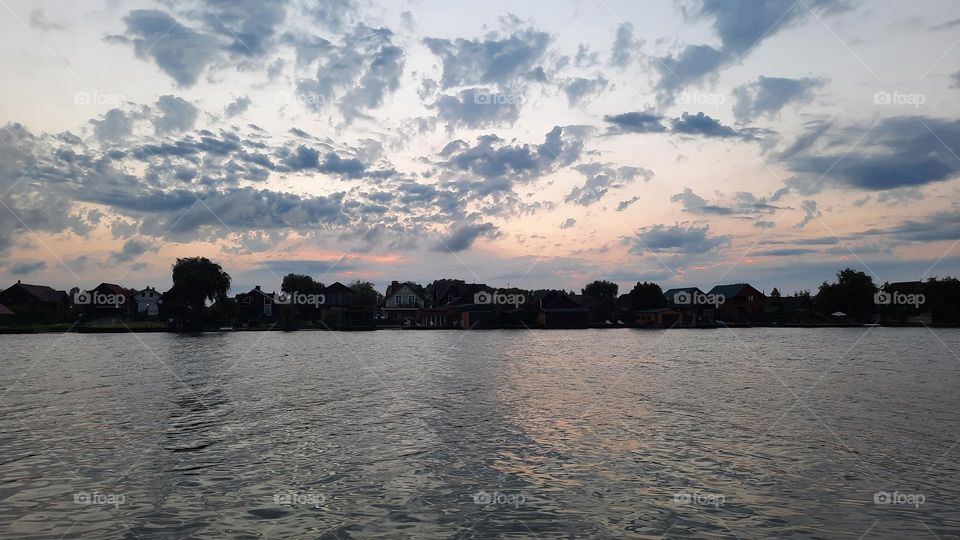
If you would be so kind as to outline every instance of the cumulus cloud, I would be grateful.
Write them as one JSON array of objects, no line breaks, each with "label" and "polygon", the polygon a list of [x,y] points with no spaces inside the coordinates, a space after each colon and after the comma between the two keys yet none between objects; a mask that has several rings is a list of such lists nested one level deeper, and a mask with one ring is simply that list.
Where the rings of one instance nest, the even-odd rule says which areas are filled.
[{"label": "cumulus cloud", "polygon": [[757,81],[737,87],[733,92],[737,100],[732,111],[738,122],[749,122],[755,118],[761,116],[773,119],[787,105],[791,103],[809,103],[813,98],[813,92],[825,84],[825,80],[814,78],[808,78],[796,79],[760,76]]},{"label": "cumulus cloud", "polygon": [[612,125],[611,129],[616,133],[657,133],[666,131],[667,127],[662,124],[663,117],[650,112],[629,112],[616,115],[608,115],[604,117],[604,121]]},{"label": "cumulus cloud", "polygon": [[546,136],[543,143],[538,145],[511,145],[496,135],[487,135],[479,137],[476,145],[472,146],[461,140],[452,141],[439,153],[446,161],[441,163],[447,170],[465,172],[488,179],[505,178],[522,181],[536,178],[577,161],[583,153],[583,140],[575,134],[573,129],[556,126]]},{"label": "cumulus cloud", "polygon": [[560,229],[565,230],[563,229],[568,229],[573,227],[577,224],[577,220],[571,217],[572,218],[568,218],[560,225]]},{"label": "cumulus cloud", "polygon": [[451,132],[460,126],[472,129],[514,124],[519,117],[522,100],[518,96],[493,92],[486,88],[465,89],[456,95],[440,95],[436,101],[437,117],[446,122],[447,130]]},{"label": "cumulus cloud", "polygon": [[627,200],[621,201],[618,205],[616,209],[617,213],[623,211],[629,208],[633,204],[640,200],[640,196],[635,196]]},{"label": "cumulus cloud", "polygon": [[427,38],[423,42],[432,53],[440,59],[442,64],[441,86],[445,89],[458,86],[473,86],[497,84],[504,88],[518,87],[523,77],[543,60],[551,39],[549,34],[532,29],[516,29],[508,35],[501,35],[496,32],[489,33],[483,40]]},{"label": "cumulus cloud", "polygon": [[161,135],[173,132],[181,132],[189,130],[193,128],[198,116],[199,112],[198,108],[192,104],[181,98],[170,95],[165,95],[160,97],[157,103],[157,108],[160,114],[151,120],[157,134]]},{"label": "cumulus cloud", "polygon": [[134,119],[121,109],[111,109],[100,120],[91,120],[90,122],[94,127],[94,134],[97,139],[104,143],[121,142],[131,135],[133,131]]},{"label": "cumulus cloud", "polygon": [[610,64],[620,68],[625,68],[637,59],[643,44],[642,40],[639,40],[634,37],[634,28],[632,24],[628,22],[624,22],[618,26],[615,39],[611,53]]},{"label": "cumulus cloud", "polygon": [[224,110],[224,113],[227,118],[231,118],[243,114],[249,108],[252,103],[251,99],[246,96],[240,96],[226,106]]},{"label": "cumulus cloud", "polygon": [[674,120],[672,124],[672,132],[680,134],[691,135],[698,135],[710,138],[731,138],[740,136],[733,128],[723,125],[717,120],[700,112],[694,115],[684,112],[680,118]]},{"label": "cumulus cloud", "polygon": [[112,253],[112,259],[118,263],[127,262],[137,259],[152,249],[156,249],[151,244],[131,239],[124,243],[121,249]]},{"label": "cumulus cloud", "polygon": [[47,264],[42,261],[37,261],[29,262],[23,261],[25,262],[19,262],[12,264],[9,271],[12,275],[23,276],[38,272],[42,272],[47,268]]},{"label": "cumulus cloud", "polygon": [[590,97],[600,94],[607,88],[609,81],[600,74],[594,78],[588,78],[578,77],[566,80],[562,86],[563,90],[567,96],[570,107],[576,106]]},{"label": "cumulus cloud", "polygon": [[801,221],[793,227],[797,229],[802,229],[811,221],[822,216],[822,214],[818,209],[817,201],[811,200],[805,200],[800,204],[804,214]]}]

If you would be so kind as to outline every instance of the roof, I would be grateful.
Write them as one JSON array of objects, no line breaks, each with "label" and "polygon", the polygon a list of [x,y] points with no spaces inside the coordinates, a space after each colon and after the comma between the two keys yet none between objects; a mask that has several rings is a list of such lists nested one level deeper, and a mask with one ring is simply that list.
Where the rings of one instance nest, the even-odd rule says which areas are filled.
[{"label": "roof", "polygon": [[28,293],[42,302],[51,303],[59,303],[66,294],[66,291],[59,291],[47,286],[26,284],[19,282],[10,288],[19,286]]},{"label": "roof", "polygon": [[671,301],[675,295],[682,292],[690,293],[695,292],[700,293],[704,292],[698,287],[685,287],[681,288],[672,288],[664,291],[663,295]]},{"label": "roof", "polygon": [[0,316],[13,315],[14,315],[14,312],[2,304],[0,304]]},{"label": "roof", "polygon": [[105,290],[113,294],[126,296],[131,292],[118,285],[109,283],[102,283],[93,290]]},{"label": "roof", "polygon": [[352,293],[353,291],[351,288],[345,285],[338,281],[331,284],[324,288],[323,292],[328,294],[332,292],[341,292]]},{"label": "roof", "polygon": [[723,295],[724,298],[733,298],[739,295],[744,289],[749,287],[755,291],[760,292],[755,288],[748,284],[744,283],[738,283],[740,284],[719,285],[712,288],[708,294],[717,295]]}]

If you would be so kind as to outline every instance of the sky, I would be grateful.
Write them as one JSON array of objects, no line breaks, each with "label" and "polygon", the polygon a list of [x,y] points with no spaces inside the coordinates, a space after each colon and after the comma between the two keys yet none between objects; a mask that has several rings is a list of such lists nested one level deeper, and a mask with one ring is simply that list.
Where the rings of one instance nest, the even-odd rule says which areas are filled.
[{"label": "sky", "polygon": [[624,292],[638,281],[654,281],[666,288],[748,282],[763,290],[812,290],[846,266],[864,270],[878,283],[960,274],[960,6],[955,1],[753,0],[452,2],[419,0],[12,1],[1,0],[0,113],[0,287],[18,280],[68,289],[110,282],[133,288],[170,286],[170,268],[177,257],[206,256],[233,276],[233,290],[278,289],[284,273],[306,273],[325,283],[366,280],[383,289],[390,282],[456,278],[503,287],[579,289],[594,278],[616,281]]}]

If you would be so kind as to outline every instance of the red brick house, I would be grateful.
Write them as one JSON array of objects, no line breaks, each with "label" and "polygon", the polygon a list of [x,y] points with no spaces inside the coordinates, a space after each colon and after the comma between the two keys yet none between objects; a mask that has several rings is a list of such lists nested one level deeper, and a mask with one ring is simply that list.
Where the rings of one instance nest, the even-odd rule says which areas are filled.
[{"label": "red brick house", "polygon": [[713,295],[718,298],[722,296],[723,300],[718,306],[716,312],[716,319],[725,323],[741,323],[758,322],[764,319],[766,311],[765,305],[767,296],[750,285],[742,283],[716,286],[709,291],[708,295]]}]

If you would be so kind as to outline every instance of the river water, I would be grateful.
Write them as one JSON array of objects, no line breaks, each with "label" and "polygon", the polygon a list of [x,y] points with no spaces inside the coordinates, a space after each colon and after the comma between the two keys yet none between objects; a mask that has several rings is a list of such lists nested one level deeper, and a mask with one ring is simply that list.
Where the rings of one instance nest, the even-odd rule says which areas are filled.
[{"label": "river water", "polygon": [[193,337],[165,334],[0,336],[0,538],[927,538],[956,538],[960,531],[960,331],[898,328],[756,329],[725,330],[424,331],[223,333]]}]

